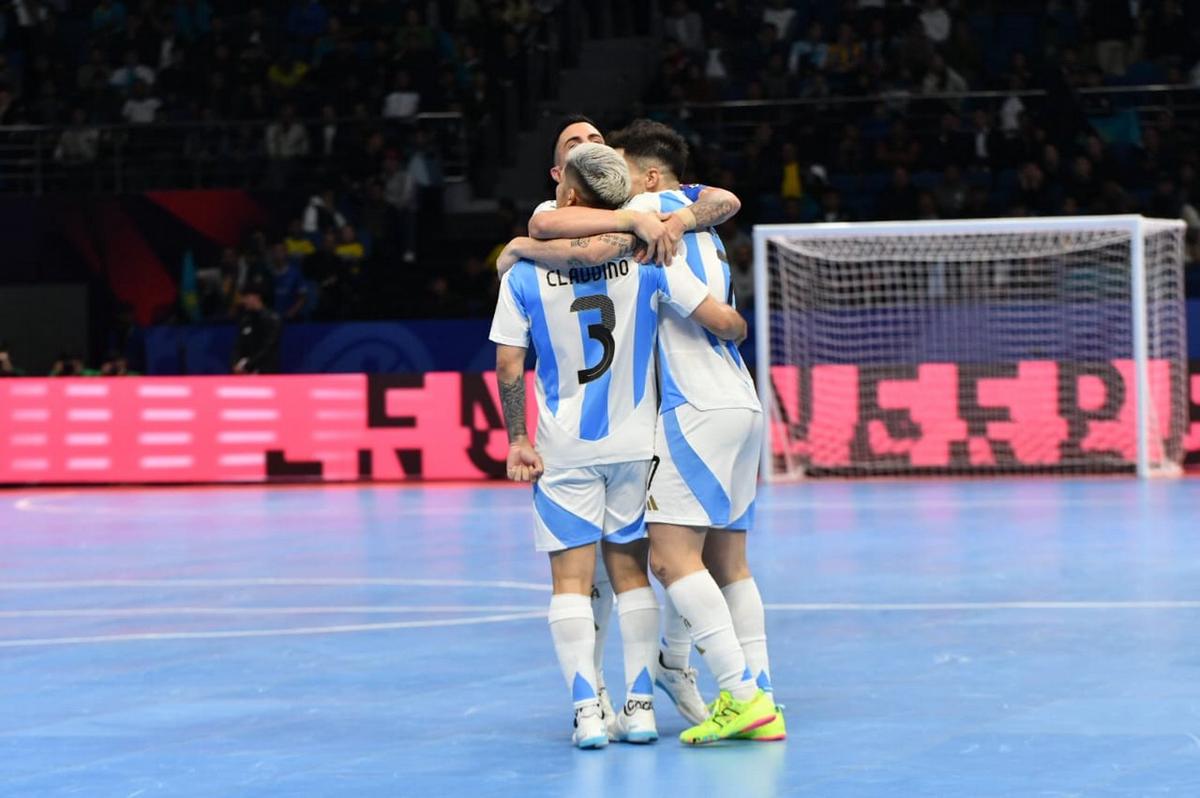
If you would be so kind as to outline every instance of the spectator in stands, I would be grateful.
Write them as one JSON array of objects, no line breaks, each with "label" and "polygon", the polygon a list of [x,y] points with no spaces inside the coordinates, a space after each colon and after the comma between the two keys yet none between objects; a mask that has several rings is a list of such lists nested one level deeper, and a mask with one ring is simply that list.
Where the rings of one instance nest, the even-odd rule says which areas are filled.
[{"label": "spectator in stands", "polygon": [[933,196],[940,215],[946,218],[958,218],[962,217],[967,204],[968,194],[968,187],[963,179],[960,167],[956,163],[951,163],[946,166],[941,179],[934,190]]},{"label": "spectator in stands", "polygon": [[345,217],[340,213],[337,207],[335,190],[327,187],[320,194],[311,196],[304,212],[302,230],[311,237],[321,235],[328,231],[336,232],[347,224]]},{"label": "spectator in stands", "polygon": [[997,163],[1003,148],[1000,135],[991,124],[991,115],[982,108],[977,108],[971,116],[971,166],[982,169],[989,169]]},{"label": "spectator in stands", "polygon": [[969,163],[971,159],[970,139],[962,132],[958,115],[952,112],[942,114],[936,134],[929,140],[924,148],[927,164],[932,168],[940,170],[951,164],[960,166]]},{"label": "spectator in stands", "polygon": [[842,23],[839,27],[837,41],[827,49],[827,68],[833,75],[846,78],[861,68],[864,61],[865,51],[863,43],[857,38],[853,26],[848,23]]},{"label": "spectator in stands", "polygon": [[304,234],[301,218],[294,218],[289,221],[287,233],[284,238],[283,243],[288,257],[294,259],[303,259],[313,254],[316,250],[312,240]]},{"label": "spectator in stands", "polygon": [[314,318],[327,321],[344,318],[346,286],[342,273],[342,261],[336,256],[337,237],[331,230],[322,234],[320,247],[303,262],[303,271],[307,279],[316,285],[317,297]]},{"label": "spectator in stands", "polygon": [[97,372],[87,369],[81,356],[77,354],[63,352],[54,362],[49,373],[49,377],[71,377],[94,376]]},{"label": "spectator in stands", "polygon": [[358,240],[355,229],[349,225],[345,225],[340,228],[338,235],[338,242],[335,249],[335,254],[350,268],[356,270],[360,268],[366,254],[363,244]]},{"label": "spectator in stands", "polygon": [[305,42],[312,42],[327,29],[329,15],[320,0],[294,0],[288,14],[286,22],[286,29],[289,34]]},{"label": "spectator in stands", "polygon": [[1017,189],[1014,195],[1013,201],[1024,208],[1029,215],[1047,215],[1055,211],[1059,200],[1053,187],[1047,184],[1044,173],[1037,163],[1031,161],[1023,163],[1018,171],[1017,182]]},{"label": "spectator in stands", "polygon": [[98,0],[91,16],[91,26],[93,31],[102,34],[112,33],[124,28],[127,14],[124,3],[119,0]]},{"label": "spectator in stands", "polygon": [[296,119],[294,106],[286,103],[282,108],[278,119],[267,127],[265,137],[265,146],[268,157],[277,161],[285,161],[305,156],[309,153],[310,145],[309,134],[303,125]]},{"label": "spectator in stands", "polygon": [[90,51],[89,60],[78,68],[76,72],[76,88],[81,92],[90,92],[99,80],[106,84],[114,73],[102,48],[94,47]]},{"label": "spectator in stands", "polygon": [[155,84],[156,74],[154,70],[139,61],[138,53],[134,50],[130,50],[125,53],[123,65],[113,71],[109,79],[110,85],[117,89],[128,92],[139,82],[149,85]]},{"label": "spectator in stands", "polygon": [[891,184],[881,192],[878,199],[877,214],[878,218],[886,220],[911,220],[916,218],[918,211],[918,192],[912,185],[908,170],[902,166],[896,166],[892,172]]},{"label": "spectator in stands", "polygon": [[408,171],[404,167],[396,153],[390,152],[384,161],[382,178],[386,200],[394,209],[398,219],[402,257],[405,263],[415,262],[416,212],[416,191]]},{"label": "spectator in stands", "polygon": [[1093,33],[1096,37],[1095,54],[1096,63],[1105,74],[1114,77],[1124,75],[1128,62],[1130,50],[1130,39],[1134,29],[1130,0],[1091,0],[1089,20]]},{"label": "spectator in stands", "polygon": [[940,0],[925,0],[924,7],[918,16],[923,30],[927,38],[936,45],[943,45],[950,37],[952,19]]},{"label": "spectator in stands", "polygon": [[418,111],[420,100],[420,95],[412,86],[411,76],[407,70],[399,70],[395,76],[392,91],[386,96],[382,110],[382,116],[391,119],[405,119],[413,117]]},{"label": "spectator in stands", "polygon": [[0,341],[0,378],[8,378],[25,376],[25,372],[14,364],[10,351],[10,347],[7,341]]},{"label": "spectator in stands", "polygon": [[922,91],[927,94],[942,93],[962,93],[967,92],[969,88],[964,78],[947,64],[941,55],[934,54],[922,80]]},{"label": "spectator in stands", "polygon": [[130,369],[127,356],[123,353],[112,349],[107,356],[99,371],[100,376],[114,377],[127,376],[140,376],[139,373]]},{"label": "spectator in stands", "polygon": [[668,13],[663,22],[665,38],[674,39],[688,54],[699,54],[705,51],[705,42],[703,22],[702,16],[689,6],[686,0],[674,0]]},{"label": "spectator in stands", "polygon": [[842,207],[842,195],[837,189],[829,188],[821,195],[821,207],[819,221],[824,222],[846,222],[853,221],[852,216]]},{"label": "spectator in stands", "polygon": [[[710,30],[707,39],[707,45],[704,66],[705,77],[710,81],[719,86],[723,85],[729,80],[731,72],[723,33],[717,30]],[[1196,82],[1200,85],[1200,79]]]},{"label": "spectator in stands", "polygon": [[128,123],[138,125],[147,125],[155,122],[159,111],[162,107],[162,101],[152,94],[148,85],[140,81],[134,84],[132,95],[124,102],[121,112],[122,118]]},{"label": "spectator in stands", "polygon": [[805,38],[796,41],[790,48],[788,63],[789,71],[793,74],[807,74],[813,71],[819,71],[825,69],[829,48],[824,39],[823,27],[819,21],[814,20],[809,26]]},{"label": "spectator in stands", "polygon": [[271,273],[271,283],[273,287],[272,309],[286,320],[294,320],[301,314],[308,300],[308,287],[297,263],[289,254],[287,244],[282,241],[271,246],[268,256],[268,263]]},{"label": "spectator in stands", "polygon": [[264,296],[268,290],[264,280],[256,280],[247,284],[241,295],[242,311],[237,321],[238,335],[231,360],[231,369],[234,374],[269,374],[278,372],[282,323],[278,315],[264,304]]},{"label": "spectator in stands", "polygon": [[72,115],[71,126],[62,131],[54,152],[55,161],[65,166],[74,166],[94,162],[97,156],[100,136],[99,130],[88,123],[86,110],[77,107]]},{"label": "spectator in stands", "polygon": [[916,219],[921,220],[935,220],[941,218],[934,197],[930,192],[923,191],[918,194]]},{"label": "spectator in stands", "polygon": [[1085,155],[1080,155],[1073,159],[1071,173],[1067,183],[1067,193],[1075,202],[1078,207],[1085,210],[1092,206],[1101,193],[1101,184],[1094,174],[1092,162]]},{"label": "spectator in stands", "polygon": [[903,167],[907,170],[912,168],[918,163],[921,153],[920,144],[910,135],[906,122],[898,119],[892,123],[888,137],[877,144],[876,149],[876,160],[883,167]]},{"label": "spectator in stands", "polygon": [[762,21],[773,26],[776,30],[778,40],[782,42],[788,41],[794,37],[794,22],[796,18],[797,11],[788,0],[767,0],[767,4],[762,13]]},{"label": "spectator in stands", "polygon": [[346,135],[341,129],[337,119],[337,114],[333,105],[327,104],[322,107],[321,120],[316,131],[318,153],[322,158],[329,159],[345,155],[347,150]]},{"label": "spectator in stands", "polygon": [[309,71],[309,64],[297,58],[293,58],[281,53],[273,62],[267,72],[268,85],[275,94],[281,96],[290,96],[298,90]]}]

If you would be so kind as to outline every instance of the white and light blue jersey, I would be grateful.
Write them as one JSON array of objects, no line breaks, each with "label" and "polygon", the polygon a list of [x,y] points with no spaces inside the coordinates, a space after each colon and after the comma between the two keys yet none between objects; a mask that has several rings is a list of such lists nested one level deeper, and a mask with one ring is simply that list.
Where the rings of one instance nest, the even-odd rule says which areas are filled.
[{"label": "white and light blue jersey", "polygon": [[527,260],[519,261],[502,279],[490,336],[493,342],[527,348],[531,343],[537,354],[536,387],[539,414],[536,444],[547,466],[567,468],[651,459],[656,421],[654,348],[657,336],[660,300],[684,318],[709,296],[709,288],[687,270],[640,266],[634,259],[622,259],[597,266],[564,268],[540,267]]},{"label": "white and light blue jersey", "polygon": [[[687,403],[701,410],[740,408],[762,411],[751,376],[734,342],[720,340],[685,315],[668,308],[660,315],[658,348],[661,389],[661,413]],[[706,284],[713,294],[736,307],[732,290],[728,259],[722,242],[714,230],[710,228],[686,233],[668,271],[687,271]],[[637,195],[626,206],[635,210],[669,213],[694,204],[704,186],[686,185],[678,189]]]}]

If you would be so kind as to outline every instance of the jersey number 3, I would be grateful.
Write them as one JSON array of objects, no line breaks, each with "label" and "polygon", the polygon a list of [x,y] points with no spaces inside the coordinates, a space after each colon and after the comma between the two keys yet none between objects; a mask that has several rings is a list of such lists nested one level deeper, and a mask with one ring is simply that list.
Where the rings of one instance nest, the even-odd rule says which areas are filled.
[{"label": "jersey number 3", "polygon": [[601,323],[587,326],[587,335],[601,344],[603,351],[600,362],[595,365],[577,372],[579,383],[583,385],[600,378],[612,365],[615,351],[615,343],[612,332],[615,328],[615,308],[611,299],[605,294],[595,294],[576,298],[570,308],[571,312],[579,313],[592,310],[599,310],[601,315]]}]

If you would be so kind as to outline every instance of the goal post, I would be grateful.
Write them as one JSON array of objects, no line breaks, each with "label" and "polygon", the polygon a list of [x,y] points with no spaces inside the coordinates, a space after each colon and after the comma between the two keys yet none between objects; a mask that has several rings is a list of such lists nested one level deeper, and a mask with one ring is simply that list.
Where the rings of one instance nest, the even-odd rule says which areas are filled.
[{"label": "goal post", "polygon": [[815,476],[1135,472],[1141,477],[1179,472],[1188,410],[1182,221],[1122,215],[1104,216],[755,226],[754,237],[756,379],[767,417],[761,474],[768,480]]}]

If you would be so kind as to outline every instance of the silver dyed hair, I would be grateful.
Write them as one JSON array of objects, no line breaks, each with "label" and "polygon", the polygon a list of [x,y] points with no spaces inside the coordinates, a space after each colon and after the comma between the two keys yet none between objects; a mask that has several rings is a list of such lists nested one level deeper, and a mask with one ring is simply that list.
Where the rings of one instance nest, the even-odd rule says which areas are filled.
[{"label": "silver dyed hair", "polygon": [[565,168],[574,170],[586,191],[592,195],[600,202],[614,208],[619,207],[625,203],[631,191],[631,179],[625,159],[612,148],[601,143],[583,143],[571,150],[566,159]]}]

